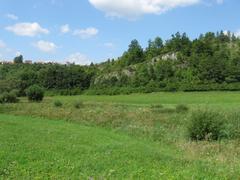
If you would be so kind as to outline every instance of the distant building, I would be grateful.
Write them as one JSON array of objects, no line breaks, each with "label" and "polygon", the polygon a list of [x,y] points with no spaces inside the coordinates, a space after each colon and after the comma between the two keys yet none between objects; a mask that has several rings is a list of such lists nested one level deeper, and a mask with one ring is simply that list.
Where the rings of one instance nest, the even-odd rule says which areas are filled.
[{"label": "distant building", "polygon": [[32,64],[34,62],[31,60],[25,60],[25,62],[23,63],[28,64]]},{"label": "distant building", "polygon": [[13,61],[8,61],[4,60],[0,62],[0,64],[13,64]]}]

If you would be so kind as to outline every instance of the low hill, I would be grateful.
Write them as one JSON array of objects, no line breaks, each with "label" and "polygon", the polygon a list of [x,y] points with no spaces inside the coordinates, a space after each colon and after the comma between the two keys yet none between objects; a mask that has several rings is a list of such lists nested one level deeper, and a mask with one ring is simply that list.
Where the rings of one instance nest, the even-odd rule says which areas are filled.
[{"label": "low hill", "polygon": [[84,90],[91,94],[126,94],[136,92],[173,91],[197,91],[220,90],[240,90],[240,38],[229,32],[227,33],[222,31],[216,33],[208,32],[198,38],[191,40],[184,32],[183,34],[177,33],[164,42],[159,36],[153,40],[149,40],[147,48],[142,48],[137,40],[133,40],[130,44],[128,49],[121,57],[98,64],[92,64],[88,66],[81,66],[73,64],[62,65],[54,63],[42,64],[25,64],[21,63],[9,64],[4,64],[0,66],[0,92],[7,91],[14,89],[19,90],[20,94],[24,95],[26,88],[36,83],[49,91],[56,91],[66,95],[81,94]]}]

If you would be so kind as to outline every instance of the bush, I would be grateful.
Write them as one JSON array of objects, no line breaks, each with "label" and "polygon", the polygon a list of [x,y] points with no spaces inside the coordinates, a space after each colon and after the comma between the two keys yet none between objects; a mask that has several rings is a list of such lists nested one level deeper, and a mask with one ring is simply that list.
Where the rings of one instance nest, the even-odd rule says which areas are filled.
[{"label": "bush", "polygon": [[186,105],[180,104],[181,105],[177,105],[176,108],[176,112],[179,113],[184,113],[188,111],[189,109]]},{"label": "bush", "polygon": [[226,128],[226,133],[228,138],[231,139],[240,139],[240,112],[238,111],[234,112],[229,112],[225,113],[226,121],[227,119]]},{"label": "bush", "polygon": [[190,120],[190,123],[188,129],[189,137],[193,140],[218,140],[224,137],[225,135],[225,131],[224,116],[223,116],[219,113],[218,112],[202,110],[198,110],[198,111],[192,113]]},{"label": "bush", "polygon": [[61,101],[57,100],[54,102],[54,106],[57,107],[62,107],[62,105],[63,105]]},{"label": "bush", "polygon": [[171,108],[158,108],[160,109],[155,109],[155,112],[159,113],[168,114],[175,113],[175,109]]},{"label": "bush", "polygon": [[20,97],[20,94],[19,90],[15,89],[10,92],[16,96],[16,97]]},{"label": "bush", "polygon": [[83,105],[83,103],[79,101],[78,101],[74,103],[74,107],[77,109],[81,108]]},{"label": "bush", "polygon": [[17,96],[14,91],[10,91],[12,92],[7,92],[3,93],[0,97],[0,103],[16,103],[20,100],[17,98]]},{"label": "bush", "polygon": [[41,89],[41,87],[37,85],[32,85],[34,86],[30,86],[26,91],[27,96],[29,100],[29,101],[33,101],[38,102],[42,101],[44,96],[44,91],[42,87]]},{"label": "bush", "polygon": [[161,109],[165,107],[161,104],[152,104],[151,107],[151,109]]},{"label": "bush", "polygon": [[3,94],[1,94],[0,97],[0,104],[3,104],[4,102]]}]

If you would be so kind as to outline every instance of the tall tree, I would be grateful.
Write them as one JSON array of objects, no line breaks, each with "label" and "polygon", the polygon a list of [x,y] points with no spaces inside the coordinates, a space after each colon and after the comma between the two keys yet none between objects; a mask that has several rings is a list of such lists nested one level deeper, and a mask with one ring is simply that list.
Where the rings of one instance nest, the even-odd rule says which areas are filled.
[{"label": "tall tree", "polygon": [[13,60],[15,64],[19,64],[23,63],[23,56],[21,55],[18,56],[13,59],[15,60]]},{"label": "tall tree", "polygon": [[130,45],[129,46],[127,53],[125,55],[125,60],[127,65],[129,65],[139,63],[143,61],[144,59],[143,57],[144,53],[143,55],[143,50],[138,41],[135,39],[136,40],[132,40]]}]

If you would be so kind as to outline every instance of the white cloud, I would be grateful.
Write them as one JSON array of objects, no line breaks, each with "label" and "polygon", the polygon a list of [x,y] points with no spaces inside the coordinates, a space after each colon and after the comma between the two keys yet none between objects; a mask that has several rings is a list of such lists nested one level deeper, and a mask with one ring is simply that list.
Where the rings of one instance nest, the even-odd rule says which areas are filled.
[{"label": "white cloud", "polygon": [[57,46],[52,42],[50,42],[41,40],[35,43],[34,44],[35,47],[39,49],[39,50],[43,52],[50,53],[54,52],[57,48]]},{"label": "white cloud", "polygon": [[216,0],[216,3],[219,4],[223,4],[224,2],[224,0]]},{"label": "white cloud", "polygon": [[240,29],[234,33],[236,35],[234,36],[240,37]]},{"label": "white cloud", "polygon": [[0,41],[0,48],[5,48],[6,46],[6,45],[1,39]]},{"label": "white cloud", "polygon": [[14,33],[15,34],[21,36],[26,36],[33,37],[39,34],[48,34],[49,32],[49,30],[42,28],[38,23],[34,22],[35,23],[18,23],[12,26],[9,26],[5,28],[7,30]]},{"label": "white cloud", "polygon": [[23,54],[19,51],[18,51],[14,54],[17,56],[19,56]]},{"label": "white cloud", "polygon": [[73,63],[81,65],[89,65],[91,62],[89,58],[85,55],[81,53],[77,52],[77,53],[72,54],[67,58],[66,59],[67,62]]},{"label": "white cloud", "polygon": [[225,30],[223,31],[224,35],[228,35],[229,31],[227,30]]},{"label": "white cloud", "polygon": [[235,32],[227,30],[226,30],[222,32],[226,35],[230,35],[228,34],[232,35],[230,36],[234,35],[239,38],[240,38],[240,29],[236,31]]},{"label": "white cloud", "polygon": [[110,42],[106,42],[105,44],[104,42],[104,46],[108,48],[114,48],[115,45],[114,44]]},{"label": "white cloud", "polygon": [[14,15],[16,14],[12,14],[8,13],[10,14],[6,14],[6,17],[12,20],[18,20],[19,19],[18,16]]},{"label": "white cloud", "polygon": [[130,19],[134,19],[144,14],[160,14],[170,10],[174,8],[188,6],[196,4],[200,2],[202,0],[120,0],[122,1],[115,0],[113,3],[113,0],[89,0],[90,3],[96,8],[100,10],[105,12],[107,16],[114,17],[126,17]]},{"label": "white cloud", "polygon": [[97,35],[99,32],[99,30],[93,27],[88,27],[90,28],[82,29],[78,29],[74,31],[73,35],[79,36],[80,38],[85,39],[90,38]]},{"label": "white cloud", "polygon": [[67,33],[70,32],[70,28],[68,24],[64,24],[66,25],[61,26],[60,30],[62,34],[63,33]]}]

